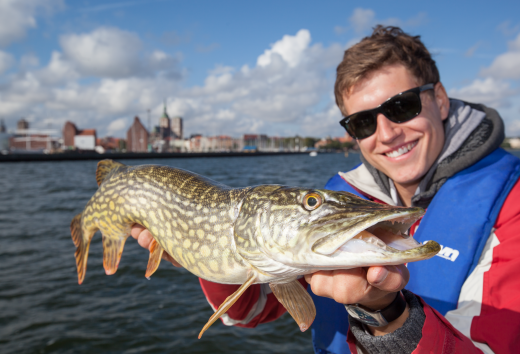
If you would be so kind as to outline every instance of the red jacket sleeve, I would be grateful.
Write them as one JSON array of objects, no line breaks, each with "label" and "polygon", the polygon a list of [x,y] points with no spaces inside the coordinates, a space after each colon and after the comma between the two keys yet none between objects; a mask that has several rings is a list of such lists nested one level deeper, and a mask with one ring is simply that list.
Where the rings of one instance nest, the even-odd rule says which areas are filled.
[{"label": "red jacket sleeve", "polygon": [[[227,325],[234,325],[242,327],[255,327],[259,324],[269,322],[275,320],[284,314],[287,311],[270,290],[268,284],[254,284],[247,289],[244,293],[228,311],[221,318],[222,322]],[[239,285],[231,285],[214,283],[206,280],[200,279],[200,283],[203,291],[208,301],[214,310],[218,308],[223,301],[241,286]],[[307,285],[303,277],[299,280],[306,289]]]}]

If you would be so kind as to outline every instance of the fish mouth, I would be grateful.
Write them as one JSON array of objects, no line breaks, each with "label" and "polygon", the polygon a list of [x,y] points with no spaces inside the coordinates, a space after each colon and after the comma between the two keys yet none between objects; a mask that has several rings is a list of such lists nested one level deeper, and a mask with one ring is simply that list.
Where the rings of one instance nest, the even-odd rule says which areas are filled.
[{"label": "fish mouth", "polygon": [[386,210],[371,218],[363,218],[357,223],[335,233],[326,236],[316,241],[312,247],[312,251],[318,254],[330,257],[341,257],[348,253],[367,253],[382,258],[399,260],[400,263],[426,259],[432,257],[440,251],[440,245],[432,240],[422,245],[409,236],[409,229],[424,213],[423,208],[403,208],[399,210]]}]

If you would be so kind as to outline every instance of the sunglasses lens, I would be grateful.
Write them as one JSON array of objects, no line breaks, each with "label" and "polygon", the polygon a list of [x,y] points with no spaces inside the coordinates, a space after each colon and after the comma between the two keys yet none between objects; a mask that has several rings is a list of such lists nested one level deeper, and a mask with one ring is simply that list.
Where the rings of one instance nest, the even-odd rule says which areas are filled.
[{"label": "sunglasses lens", "polygon": [[407,92],[395,97],[388,101],[381,107],[383,111],[385,116],[390,120],[396,123],[401,123],[406,122],[415,117],[420,113],[421,109],[421,102],[420,98],[418,94],[413,92]]},{"label": "sunglasses lens", "polygon": [[371,112],[360,112],[353,115],[350,120],[349,124],[349,128],[348,130],[351,135],[352,136],[358,139],[362,139],[367,137],[373,134],[376,130],[376,115]]}]

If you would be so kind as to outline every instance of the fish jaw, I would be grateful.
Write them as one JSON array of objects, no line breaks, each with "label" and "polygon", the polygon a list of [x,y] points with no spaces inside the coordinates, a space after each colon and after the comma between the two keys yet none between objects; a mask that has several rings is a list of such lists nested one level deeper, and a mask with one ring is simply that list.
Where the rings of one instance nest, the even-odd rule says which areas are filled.
[{"label": "fish jaw", "polygon": [[[268,274],[283,276],[305,274],[320,270],[347,269],[357,267],[381,265],[396,265],[431,258],[441,249],[435,241],[421,245],[407,235],[408,228],[424,214],[424,209],[397,207],[367,201],[349,193],[323,190],[312,190],[290,187],[281,187],[266,194],[252,198],[257,202],[254,208],[248,208],[249,227],[237,228],[249,231],[240,233],[242,238],[254,240],[255,248],[244,249],[237,243],[238,252],[256,268]],[[319,195],[322,203],[318,208],[311,210],[302,207],[302,202],[311,193]]]},{"label": "fish jaw", "polygon": [[424,214],[424,210],[417,208],[397,208],[385,210],[383,215],[378,215],[371,218],[362,218],[362,221],[333,233],[323,234],[324,229],[309,230],[310,235],[302,238],[310,241],[295,246],[291,251],[291,257],[284,257],[284,253],[280,253],[275,259],[283,263],[297,268],[311,270],[329,270],[380,265],[397,265],[431,258],[440,251],[440,245],[434,241],[422,245],[406,234],[411,225]]}]

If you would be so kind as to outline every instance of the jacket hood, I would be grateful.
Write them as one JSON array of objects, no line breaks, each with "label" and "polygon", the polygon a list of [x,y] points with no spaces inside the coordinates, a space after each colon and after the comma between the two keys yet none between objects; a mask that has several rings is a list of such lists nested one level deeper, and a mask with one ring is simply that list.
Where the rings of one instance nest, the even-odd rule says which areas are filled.
[{"label": "jacket hood", "polygon": [[[444,122],[445,142],[442,150],[437,159],[421,181],[415,195],[412,199],[412,206],[427,207],[437,192],[446,181],[450,177],[472,165],[499,147],[505,136],[503,122],[497,111],[484,105],[470,103],[450,98],[450,111],[448,117]],[[345,174],[341,174],[350,184],[364,192],[373,195],[375,184],[379,187],[378,194],[384,193],[391,200],[397,198],[391,194],[396,192],[389,177],[369,164],[361,154],[362,163],[361,170],[356,172],[365,174],[365,181],[359,184],[352,174],[355,170]],[[361,171],[366,169],[374,182],[366,182],[367,173]],[[367,190],[366,184],[372,184],[371,190]]]}]

